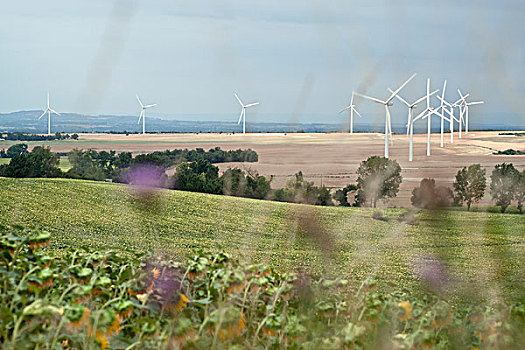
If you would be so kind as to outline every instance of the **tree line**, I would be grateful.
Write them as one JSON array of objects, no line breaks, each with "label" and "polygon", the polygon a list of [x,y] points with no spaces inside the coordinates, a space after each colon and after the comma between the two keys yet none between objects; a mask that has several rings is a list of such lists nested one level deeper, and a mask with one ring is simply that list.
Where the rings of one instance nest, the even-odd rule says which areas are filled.
[{"label": "tree line", "polygon": [[69,140],[67,139],[77,140],[79,136],[75,133],[71,135],[70,134],[57,132],[51,135],[46,135],[32,134],[20,132],[9,132],[5,133],[1,133],[0,137],[5,140],[14,141],[41,141],[64,140]]}]

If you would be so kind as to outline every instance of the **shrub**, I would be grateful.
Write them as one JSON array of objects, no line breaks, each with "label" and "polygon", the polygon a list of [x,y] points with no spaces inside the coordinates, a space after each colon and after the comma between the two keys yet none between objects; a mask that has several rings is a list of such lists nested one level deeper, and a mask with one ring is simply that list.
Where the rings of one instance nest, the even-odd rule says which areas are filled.
[{"label": "shrub", "polygon": [[486,186],[486,170],[481,168],[480,164],[474,164],[467,167],[465,167],[457,173],[454,184],[454,189],[456,193],[455,202],[459,204],[466,202],[467,204],[467,209],[470,210],[471,204],[474,202],[478,202],[483,197]]},{"label": "shrub", "polygon": [[428,179],[422,179],[419,187],[414,188],[412,192],[411,202],[413,206],[421,208],[432,209],[443,207],[447,207],[451,205],[453,201],[453,195],[452,191],[448,188],[443,186],[437,187],[435,185],[435,180],[427,178]]},{"label": "shrub", "polygon": [[490,189],[493,200],[495,200],[496,204],[501,207],[501,212],[504,213],[507,208],[511,203],[514,198],[516,191],[516,187],[519,177],[519,172],[514,167],[512,163],[508,164],[504,163],[496,165],[492,172]]}]

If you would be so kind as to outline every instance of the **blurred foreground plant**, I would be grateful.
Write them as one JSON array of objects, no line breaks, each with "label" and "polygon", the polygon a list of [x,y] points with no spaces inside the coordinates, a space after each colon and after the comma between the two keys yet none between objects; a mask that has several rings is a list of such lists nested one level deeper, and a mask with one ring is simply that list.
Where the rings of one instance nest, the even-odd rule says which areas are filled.
[{"label": "blurred foreground plant", "polygon": [[126,254],[113,251],[93,251],[75,250],[59,255],[45,252],[51,235],[45,231],[15,228],[1,228],[0,251],[0,341],[3,349],[134,349],[274,348],[311,349],[390,348],[403,349],[436,348],[524,348],[525,308],[524,304],[456,307],[435,297],[416,297],[403,293],[380,293],[374,280],[366,280],[356,286],[344,279],[313,278],[304,272],[278,273],[269,266],[240,264],[228,254],[197,252],[181,263],[166,257]]}]

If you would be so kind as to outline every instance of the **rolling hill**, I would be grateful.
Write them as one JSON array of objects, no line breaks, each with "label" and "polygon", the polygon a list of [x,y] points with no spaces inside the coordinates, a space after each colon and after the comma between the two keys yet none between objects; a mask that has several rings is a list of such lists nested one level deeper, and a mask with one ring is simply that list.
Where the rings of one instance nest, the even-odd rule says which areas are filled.
[{"label": "rolling hill", "polygon": [[365,208],[318,207],[167,190],[143,191],[118,184],[60,179],[12,179],[0,178],[0,224],[7,225],[15,224],[44,227],[52,233],[52,249],[59,250],[68,246],[105,247],[121,250],[133,250],[181,256],[200,249],[208,251],[227,250],[239,258],[268,263],[279,269],[305,267],[317,274],[335,273],[357,281],[370,276],[379,279],[383,285],[411,288],[419,285],[419,281],[435,278],[443,279],[442,287],[451,292],[506,293],[510,297],[525,294],[521,287],[525,279],[525,268],[522,263],[525,259],[525,216],[492,212],[466,212],[462,210],[420,211],[412,219],[409,209],[392,208],[383,210],[383,216],[373,215],[374,210]]}]

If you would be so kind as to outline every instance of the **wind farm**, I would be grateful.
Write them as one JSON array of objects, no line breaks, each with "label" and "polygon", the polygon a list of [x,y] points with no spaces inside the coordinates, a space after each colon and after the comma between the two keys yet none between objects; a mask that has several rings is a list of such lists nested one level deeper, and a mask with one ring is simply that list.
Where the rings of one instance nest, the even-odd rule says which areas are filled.
[{"label": "wind farm", "polygon": [[343,1],[229,2],[117,1],[74,2],[30,0],[4,3],[0,12],[2,40],[0,112],[0,349],[85,350],[314,349],[523,349],[525,344],[525,124],[524,112],[523,7],[515,1],[461,4],[456,2],[375,3]]}]

